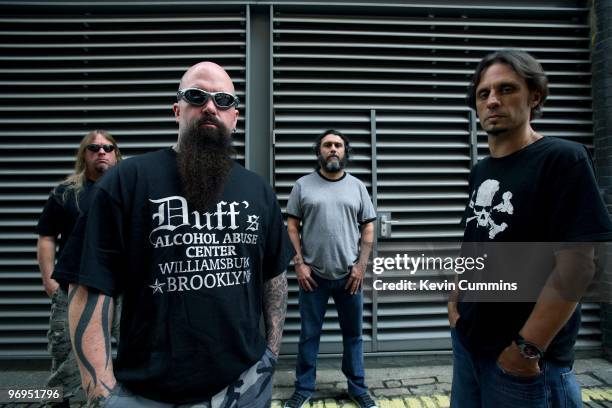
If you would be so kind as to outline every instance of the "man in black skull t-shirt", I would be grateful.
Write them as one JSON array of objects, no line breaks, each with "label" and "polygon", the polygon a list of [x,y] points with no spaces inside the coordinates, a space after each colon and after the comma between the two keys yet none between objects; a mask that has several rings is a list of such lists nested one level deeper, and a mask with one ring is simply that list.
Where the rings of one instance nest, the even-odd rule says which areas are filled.
[{"label": "man in black skull t-shirt", "polygon": [[[227,73],[216,64],[205,62],[191,67],[182,78],[174,111],[180,129],[177,146],[127,160],[100,183],[88,215],[81,270],[71,286],[70,323],[85,388],[91,401],[105,401],[106,406],[148,406],[154,401],[170,404],[211,404],[215,406],[266,406],[270,402],[273,367],[279,350],[286,307],[287,284],[284,270],[294,253],[286,232],[276,197],[267,183],[232,160],[231,131],[236,125],[238,114],[233,85]],[[116,363],[111,363],[108,330],[112,295],[123,293],[121,332]],[[266,329],[266,340],[259,333],[259,322],[263,310]]]},{"label": "man in black skull t-shirt", "polygon": [[[478,248],[485,255],[487,250],[502,247],[501,256],[488,258],[487,262],[496,264],[482,275],[491,281],[504,277],[519,280],[522,290],[537,289],[531,302],[466,302],[466,292],[459,292],[459,302],[449,301],[449,318],[452,330],[454,362],[451,407],[475,407],[482,406],[513,407],[582,406],[579,387],[572,370],[575,343],[580,322],[580,312],[576,299],[546,298],[558,281],[547,280],[549,276],[561,276],[560,271],[570,268],[570,279],[587,281],[579,275],[592,269],[592,246],[578,243],[612,240],[612,224],[599,193],[590,156],[584,145],[550,137],[544,137],[531,128],[530,120],[537,115],[548,93],[547,79],[539,63],[528,54],[517,50],[504,50],[487,55],[480,63],[473,78],[469,95],[470,106],[476,109],[482,127],[487,133],[491,156],[480,161],[471,171],[469,185],[469,201],[464,214],[464,250]],[[535,259],[549,265],[549,269],[528,273],[523,267]],[[536,243],[563,243],[560,249],[544,253]],[[521,242],[535,243],[519,246],[523,251],[514,257],[506,255]],[[577,259],[586,267],[571,269]],[[508,273],[502,276],[500,269],[506,269]],[[495,241],[508,243],[495,246]]]}]

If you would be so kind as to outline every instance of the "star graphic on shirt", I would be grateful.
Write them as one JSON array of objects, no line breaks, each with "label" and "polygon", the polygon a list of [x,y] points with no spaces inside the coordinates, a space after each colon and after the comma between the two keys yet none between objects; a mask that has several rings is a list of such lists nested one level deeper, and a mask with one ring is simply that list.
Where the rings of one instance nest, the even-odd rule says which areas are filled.
[{"label": "star graphic on shirt", "polygon": [[254,231],[254,232],[258,231],[259,227],[259,216],[253,215],[248,215],[247,223],[249,223],[249,226],[245,229],[248,231]]},{"label": "star graphic on shirt", "polygon": [[153,285],[149,285],[153,290],[153,294],[158,293],[156,292],[163,293],[163,289],[161,288],[167,283],[160,283],[159,284],[158,279],[156,279],[154,284]]}]

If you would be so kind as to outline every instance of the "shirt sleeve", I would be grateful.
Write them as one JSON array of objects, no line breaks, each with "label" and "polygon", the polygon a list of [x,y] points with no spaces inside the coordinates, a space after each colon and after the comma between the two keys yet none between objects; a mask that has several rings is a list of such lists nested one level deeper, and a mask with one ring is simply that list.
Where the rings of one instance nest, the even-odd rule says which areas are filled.
[{"label": "shirt sleeve", "polygon": [[287,215],[293,218],[302,219],[303,215],[300,203],[301,201],[300,197],[301,189],[299,181],[294,184],[294,186],[289,197],[286,210]]},{"label": "shirt sleeve", "polygon": [[565,172],[558,177],[554,187],[556,191],[551,195],[555,198],[549,204],[551,215],[552,240],[559,242],[587,242],[608,241],[612,240],[612,221],[603,201],[595,176],[593,164],[589,154],[585,150],[585,155],[571,166],[567,166],[561,171]]},{"label": "shirt sleeve", "polygon": [[36,233],[41,236],[52,236],[57,237],[61,230],[61,221],[63,217],[63,208],[58,201],[55,191],[52,191],[43,209],[36,228]]},{"label": "shirt sleeve", "polygon": [[78,274],[68,277],[71,282],[94,288],[112,297],[121,292],[120,278],[122,268],[126,264],[124,248],[124,219],[119,204],[115,202],[108,192],[102,189],[95,189],[84,224],[85,235],[82,247],[82,255]]},{"label": "shirt sleeve", "polygon": [[263,273],[264,281],[274,278],[286,270],[289,264],[291,258],[296,254],[288,235],[277,199],[270,189],[271,198],[270,209],[270,224],[266,234],[265,250],[263,262]]},{"label": "shirt sleeve", "polygon": [[373,205],[367,190],[364,184],[360,182],[359,184],[360,188],[361,204],[361,210],[359,220],[359,224],[362,225],[372,222],[376,220],[377,216]]}]

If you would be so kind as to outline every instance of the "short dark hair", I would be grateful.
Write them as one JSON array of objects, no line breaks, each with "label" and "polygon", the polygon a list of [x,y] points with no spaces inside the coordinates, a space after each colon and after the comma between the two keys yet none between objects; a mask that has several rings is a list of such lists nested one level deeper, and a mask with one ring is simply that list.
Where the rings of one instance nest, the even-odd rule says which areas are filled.
[{"label": "short dark hair", "polygon": [[516,49],[503,49],[487,55],[480,61],[472,78],[468,89],[467,102],[469,107],[476,109],[476,90],[481,79],[482,72],[489,67],[497,63],[502,63],[509,66],[520,76],[525,80],[530,91],[538,91],[541,96],[540,103],[531,109],[530,119],[542,116],[542,107],[549,93],[548,88],[548,80],[540,63],[532,56],[528,53],[524,51]]},{"label": "short dark hair", "polygon": [[344,134],[337,130],[333,129],[328,129],[321,133],[315,140],[313,147],[314,154],[318,157],[320,154],[320,150],[322,139],[329,134],[339,136],[343,140],[345,147],[345,158],[348,159],[352,150],[350,146],[350,142],[348,138]]}]

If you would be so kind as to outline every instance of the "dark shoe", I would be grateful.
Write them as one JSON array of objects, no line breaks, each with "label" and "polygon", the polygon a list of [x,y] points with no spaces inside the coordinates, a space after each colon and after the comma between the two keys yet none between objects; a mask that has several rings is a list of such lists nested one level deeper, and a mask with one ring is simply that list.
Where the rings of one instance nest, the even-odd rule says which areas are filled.
[{"label": "dark shoe", "polygon": [[372,399],[368,393],[366,393],[359,396],[356,396],[350,395],[350,398],[356,403],[358,407],[363,408],[379,408],[376,404]]},{"label": "dark shoe", "polygon": [[294,392],[290,399],[286,401],[283,407],[284,408],[301,408],[307,403],[310,398],[311,397],[306,397],[296,392]]}]

